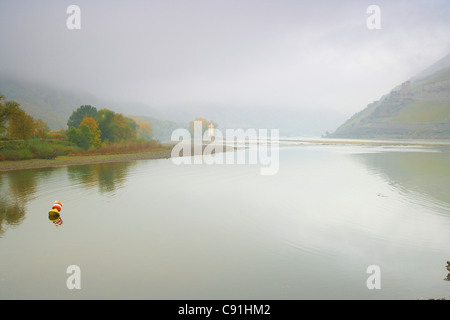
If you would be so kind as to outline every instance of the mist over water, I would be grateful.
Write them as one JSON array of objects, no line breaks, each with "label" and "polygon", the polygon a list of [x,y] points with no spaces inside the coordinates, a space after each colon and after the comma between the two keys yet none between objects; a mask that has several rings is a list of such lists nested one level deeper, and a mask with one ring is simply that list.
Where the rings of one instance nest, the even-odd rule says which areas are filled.
[{"label": "mist over water", "polygon": [[[1,204],[0,252],[2,257],[0,268],[0,299],[23,298],[216,299],[407,299],[436,298],[448,295],[449,289],[444,266],[448,258],[450,215],[449,147],[390,147],[301,145],[283,144],[280,149],[280,171],[274,176],[261,176],[259,165],[174,165],[170,159],[4,172],[0,174]],[[74,264],[81,268],[81,290],[68,290],[66,268]],[[381,290],[369,290],[366,285],[369,265],[378,265],[381,271]],[[54,200],[63,202],[62,216],[63,225],[56,228],[48,218],[48,212]]]}]

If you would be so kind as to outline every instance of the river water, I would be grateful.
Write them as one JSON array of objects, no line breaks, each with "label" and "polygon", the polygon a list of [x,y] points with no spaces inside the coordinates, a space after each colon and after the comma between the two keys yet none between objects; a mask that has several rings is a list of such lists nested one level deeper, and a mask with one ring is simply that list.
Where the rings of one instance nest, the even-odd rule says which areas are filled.
[{"label": "river water", "polygon": [[[450,282],[443,280],[449,272],[444,268],[450,257],[450,147],[434,146],[379,147],[375,146],[303,144],[290,143],[279,146],[279,171],[273,175],[261,175],[259,164],[176,164],[167,159],[0,172],[0,299],[412,299],[449,297]],[[61,214],[63,224],[57,228],[47,216],[55,199],[63,203]],[[80,289],[67,289],[67,279],[72,276],[66,269],[74,264],[79,267]],[[379,288],[369,289],[367,282],[374,274]],[[376,274],[368,272],[370,265],[379,268]]]}]

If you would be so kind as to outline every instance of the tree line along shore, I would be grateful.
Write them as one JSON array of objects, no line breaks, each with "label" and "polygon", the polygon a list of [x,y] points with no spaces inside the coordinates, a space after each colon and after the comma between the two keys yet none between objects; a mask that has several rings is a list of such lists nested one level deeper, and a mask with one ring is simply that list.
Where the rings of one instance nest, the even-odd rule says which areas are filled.
[{"label": "tree line along shore", "polygon": [[[50,130],[48,125],[41,119],[35,119],[21,109],[20,104],[11,100],[0,94],[0,171],[31,168],[49,167],[69,165],[150,159],[169,158],[174,144],[163,144],[153,139],[151,126],[146,122],[138,122],[121,114],[108,109],[98,110],[90,105],[83,105],[73,111],[67,122],[68,129]],[[395,145],[415,145],[422,144],[422,142],[350,141],[325,140],[296,140],[302,142],[324,144]],[[204,132],[211,123],[217,129],[217,124],[202,118],[198,118],[189,123],[189,131],[193,131],[193,121],[200,121]]]},{"label": "tree line along shore", "polygon": [[121,114],[108,109],[97,110],[94,106],[83,105],[76,109],[69,118],[67,124],[68,129],[50,130],[48,124],[40,119],[35,119],[24,111],[16,101],[6,100],[6,96],[0,95],[0,169],[16,167],[24,167],[41,163],[61,163],[79,161],[84,157],[85,161],[95,161],[94,157],[102,156],[104,161],[110,161],[116,158],[124,157],[123,154],[139,154],[148,153],[147,157],[165,156],[170,146],[164,145],[152,138],[152,131],[150,125],[145,122],[137,122]]},{"label": "tree line along shore", "polygon": [[[153,138],[152,129],[147,122],[135,120],[105,108],[98,111],[96,107],[89,105],[82,105],[73,111],[67,122],[67,129],[50,130],[48,124],[40,119],[35,119],[24,111],[16,101],[6,99],[4,95],[0,94],[0,171],[81,164],[100,163],[146,159],[170,158],[173,144],[163,144]],[[202,130],[206,130],[211,122],[203,118],[198,118],[189,123],[189,131],[193,130],[193,121],[200,121],[202,125]]]}]

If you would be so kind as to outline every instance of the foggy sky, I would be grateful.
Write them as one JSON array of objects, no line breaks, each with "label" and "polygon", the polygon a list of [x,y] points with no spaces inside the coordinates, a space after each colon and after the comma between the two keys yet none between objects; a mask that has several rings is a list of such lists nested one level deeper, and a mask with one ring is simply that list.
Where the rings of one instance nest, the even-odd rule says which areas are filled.
[{"label": "foggy sky", "polygon": [[[53,85],[90,92],[98,97],[141,102],[157,108],[188,108],[198,106],[208,106],[212,108],[236,108],[255,107],[332,109],[350,115],[360,110],[403,81],[410,78],[450,52],[449,1],[338,1],[250,0],[72,1],[20,1],[0,0],[0,73],[29,78]],[[68,30],[66,26],[66,7],[76,3],[81,9],[81,30]],[[381,30],[368,30],[366,26],[367,6],[375,4],[381,7]]]}]

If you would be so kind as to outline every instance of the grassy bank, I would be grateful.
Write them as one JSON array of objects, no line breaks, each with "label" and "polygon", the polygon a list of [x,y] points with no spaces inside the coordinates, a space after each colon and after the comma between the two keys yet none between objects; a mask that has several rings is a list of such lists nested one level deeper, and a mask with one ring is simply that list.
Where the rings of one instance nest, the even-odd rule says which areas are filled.
[{"label": "grassy bank", "polygon": [[35,139],[31,139],[27,141],[4,138],[0,140],[0,161],[14,161],[34,159],[53,159],[59,156],[66,155],[72,153],[78,152],[80,149],[69,142],[65,140],[59,140],[51,139],[47,140]]},{"label": "grassy bank", "polygon": [[18,140],[6,137],[0,138],[0,171],[60,166],[82,164],[112,162],[145,159],[166,158],[170,157],[170,151],[173,146],[164,146],[157,141],[151,140],[144,140],[124,141],[116,143],[104,143],[100,146],[96,148],[92,147],[88,149],[84,149],[77,146],[67,140],[45,139],[34,138],[27,141],[23,140]]},{"label": "grassy bank", "polygon": [[[171,158],[171,152],[176,143],[162,144],[158,144],[158,146],[147,149],[128,147],[115,148],[118,146],[111,145],[103,148],[74,153],[67,155],[58,156],[53,159],[35,159],[12,161],[0,161],[0,172],[14,170],[64,166],[116,162],[134,161],[138,160],[155,159],[166,159]],[[225,147],[223,152],[235,150],[237,148],[231,147]],[[191,145],[191,155],[202,154],[197,152]],[[205,148],[207,144],[202,145],[202,153]],[[179,156],[183,156],[183,152],[179,152]],[[132,146],[140,146],[135,144]]]},{"label": "grassy bank", "polygon": [[166,146],[156,149],[150,151],[129,153],[104,154],[84,155],[73,155],[59,156],[53,159],[33,159],[17,161],[0,161],[0,171],[4,171],[35,168],[54,167],[73,165],[92,164],[99,163],[118,162],[151,159],[158,159],[169,158],[171,155],[171,147]]}]

